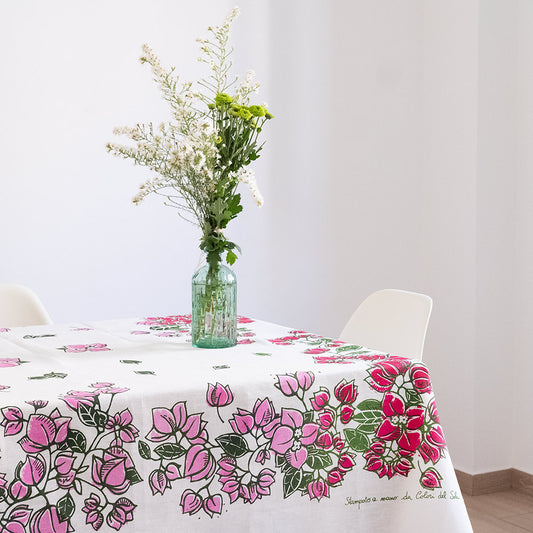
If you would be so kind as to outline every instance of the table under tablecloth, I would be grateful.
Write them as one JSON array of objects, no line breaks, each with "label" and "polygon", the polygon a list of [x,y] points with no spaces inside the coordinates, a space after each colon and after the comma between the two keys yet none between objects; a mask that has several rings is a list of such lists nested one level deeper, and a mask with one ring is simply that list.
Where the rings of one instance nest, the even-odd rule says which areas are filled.
[{"label": "table under tablecloth", "polygon": [[72,531],[176,532],[180,531],[283,532],[317,531],[472,532],[444,438],[426,365],[419,362],[264,322],[240,317],[238,344],[233,348],[210,350],[193,348],[190,339],[190,316],[182,315],[75,324],[0,329],[0,532],[57,533]]}]

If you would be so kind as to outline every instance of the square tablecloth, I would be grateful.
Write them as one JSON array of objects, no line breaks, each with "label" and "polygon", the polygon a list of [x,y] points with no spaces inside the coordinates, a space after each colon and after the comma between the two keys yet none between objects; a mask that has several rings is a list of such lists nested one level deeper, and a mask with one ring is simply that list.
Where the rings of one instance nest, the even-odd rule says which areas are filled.
[{"label": "square tablecloth", "polygon": [[462,533],[472,531],[445,442],[427,367],[420,362],[263,322],[240,317],[237,347],[215,350],[193,349],[190,339],[190,315],[179,315],[76,324],[0,329],[0,533],[64,533],[71,531],[177,532],[181,531],[264,532],[381,531]]}]

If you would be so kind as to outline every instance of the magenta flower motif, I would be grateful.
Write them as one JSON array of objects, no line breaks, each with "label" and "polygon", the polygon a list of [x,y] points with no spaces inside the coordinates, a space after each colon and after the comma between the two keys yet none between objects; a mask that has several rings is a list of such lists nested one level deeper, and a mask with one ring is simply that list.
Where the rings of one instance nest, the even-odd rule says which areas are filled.
[{"label": "magenta flower motif", "polygon": [[12,329],[8,328],[0,328],[0,332],[8,332]]},{"label": "magenta flower motif", "polygon": [[21,410],[17,407],[6,407],[1,410],[4,418],[0,425],[4,426],[4,436],[9,436],[18,434],[22,430],[23,424],[23,414]]},{"label": "magenta flower motif", "polygon": [[254,422],[256,427],[262,428],[264,430],[275,420],[276,416],[274,407],[271,401],[267,397],[263,400],[257,399],[253,409],[253,416]]},{"label": "magenta flower motif", "polygon": [[428,370],[426,366],[422,364],[413,364],[409,372],[410,378],[416,390],[421,394],[426,393],[430,393],[432,389],[431,381]]},{"label": "magenta flower motif", "polygon": [[48,448],[54,444],[60,444],[66,440],[71,418],[60,416],[59,412],[56,408],[49,417],[42,414],[32,414],[29,418],[27,430],[27,435],[23,437],[18,441],[26,453],[39,453]]},{"label": "magenta flower motif", "polygon": [[178,402],[170,410],[166,408],[156,408],[152,409],[153,426],[146,438],[154,442],[159,442],[164,441],[179,431],[192,443],[201,443],[207,441],[207,433],[205,429],[206,422],[202,420],[201,414],[188,415],[187,412],[185,402]]},{"label": "magenta flower motif", "polygon": [[94,407],[99,392],[85,391],[69,391],[67,394],[62,396],[61,398],[72,410],[77,410],[81,404],[89,407]]},{"label": "magenta flower motif", "polygon": [[18,476],[22,482],[27,486],[31,487],[37,485],[43,478],[45,474],[46,470],[46,466],[44,461],[38,457],[27,456],[26,461],[22,465],[18,473]]},{"label": "magenta flower motif", "polygon": [[319,414],[319,418],[320,426],[321,430],[326,431],[331,428],[335,421],[335,412],[330,409],[325,409]]},{"label": "magenta flower motif", "polygon": [[237,412],[238,413],[234,413],[233,418],[229,420],[230,424],[235,433],[245,434],[249,432],[253,429],[255,422],[253,414],[248,411],[239,408]]},{"label": "magenta flower motif", "polygon": [[21,362],[19,358],[0,358],[0,368],[4,368],[18,366]]},{"label": "magenta flower motif", "polygon": [[189,478],[192,481],[196,481],[210,477],[214,472],[216,465],[212,454],[200,444],[195,444],[188,449],[185,460],[184,476]]},{"label": "magenta flower motif", "polygon": [[0,385],[0,391],[9,389],[10,387],[11,386]]},{"label": "magenta flower motif", "polygon": [[323,432],[318,434],[318,436],[315,443],[317,447],[325,449],[329,449],[333,447],[333,439],[332,435],[328,432]]},{"label": "magenta flower motif", "polygon": [[329,485],[325,480],[321,479],[317,479],[317,480],[310,482],[308,486],[308,492],[310,500],[317,499],[318,502],[324,497],[329,497]]},{"label": "magenta flower motif", "polygon": [[315,411],[319,411],[323,409],[328,403],[330,398],[330,394],[327,388],[321,387],[318,392],[315,392],[313,398],[311,398],[311,405]]},{"label": "magenta flower motif", "polygon": [[158,493],[162,495],[167,488],[171,488],[171,485],[165,471],[160,469],[152,471],[149,477],[149,485],[152,491],[153,496]]},{"label": "magenta flower motif", "polygon": [[25,528],[30,518],[32,510],[26,505],[19,505],[14,507],[7,518],[7,521],[2,525],[5,525],[5,528],[1,529],[1,533],[25,533]]},{"label": "magenta flower motif", "polygon": [[84,500],[84,506],[82,510],[86,515],[86,524],[90,524],[95,531],[99,530],[103,523],[104,519],[102,514],[100,511],[100,499],[98,495],[94,493],[91,493],[89,498]]},{"label": "magenta flower motif", "polygon": [[89,385],[93,388],[106,388],[111,387],[115,384],[114,383],[106,382],[99,382]]},{"label": "magenta flower motif", "polygon": [[45,507],[37,511],[33,516],[30,522],[30,533],[40,533],[44,532],[49,533],[66,533],[74,531],[68,520],[66,521],[61,521],[58,514],[57,509],[54,505],[49,507]]},{"label": "magenta flower motif", "polygon": [[441,483],[442,477],[434,468],[429,468],[422,473],[420,480],[421,485],[430,490],[434,490],[436,488],[441,488]]},{"label": "magenta flower motif", "polygon": [[87,350],[90,351],[96,352],[99,351],[110,351],[110,348],[107,347],[107,344],[100,343],[96,343],[87,346]]},{"label": "magenta flower motif", "polygon": [[345,472],[349,471],[350,470],[356,465],[354,457],[350,454],[342,454],[339,459],[338,462],[338,467],[340,471]]},{"label": "magenta flower motif", "polygon": [[315,379],[313,372],[307,371],[309,372],[299,371],[295,375],[297,381],[300,388],[306,391],[311,387]]},{"label": "magenta flower motif", "polygon": [[367,381],[372,388],[379,392],[385,392],[390,391],[397,377],[404,374],[409,367],[410,363],[409,359],[394,357],[375,363],[369,373],[370,374]]},{"label": "magenta flower motif", "polygon": [[327,481],[330,486],[335,486],[341,484],[344,478],[345,473],[338,468],[334,468],[328,472],[328,477]]},{"label": "magenta flower motif", "polygon": [[238,316],[237,319],[238,324],[247,324],[252,323],[255,321],[251,319],[246,317]]},{"label": "magenta flower motif", "polygon": [[306,447],[314,444],[318,434],[319,426],[313,423],[304,424],[303,416],[301,412],[293,409],[282,409],[281,414],[281,420],[280,424],[273,434],[271,449],[280,455],[284,455],[291,466],[298,469],[304,464],[308,456]]},{"label": "magenta flower motif", "polygon": [[431,460],[435,464],[440,458],[444,451],[446,445],[442,429],[440,425],[435,424],[424,437],[424,438],[419,448],[419,451],[425,463]]},{"label": "magenta flower motif", "polygon": [[183,493],[181,498],[180,505],[182,509],[182,513],[192,515],[199,511],[202,507],[203,503],[201,496],[190,489],[186,489]]},{"label": "magenta flower motif", "polygon": [[75,458],[71,452],[62,452],[55,457],[55,466],[57,473],[56,481],[59,487],[65,489],[72,488],[77,471],[73,470]]},{"label": "magenta flower motif", "polygon": [[106,519],[107,524],[112,528],[118,531],[124,525],[128,522],[134,520],[133,511],[137,506],[127,498],[122,497],[113,503],[113,507],[111,511],[107,516]]},{"label": "magenta flower motif", "polygon": [[422,436],[419,428],[424,424],[424,408],[419,406],[410,407],[406,409],[403,401],[401,397],[391,392],[385,394],[383,402],[383,421],[376,431],[376,436],[386,441],[397,441],[400,451],[403,455],[408,455],[414,453],[422,441]]},{"label": "magenta flower motif", "polygon": [[119,437],[123,442],[134,442],[139,435],[139,431],[132,423],[133,419],[130,411],[126,407],[126,409],[109,418],[106,424],[106,428],[118,431]]},{"label": "magenta flower motif", "polygon": [[[242,338],[237,341],[237,344],[242,345],[247,344],[251,344],[255,342],[256,341],[250,338]],[[205,506],[205,501],[204,504]]]},{"label": "magenta flower motif", "polygon": [[298,382],[295,376],[289,374],[285,375],[278,375],[278,381],[275,385],[284,395],[288,396],[292,396],[296,395],[298,390],[299,386]]},{"label": "magenta flower motif", "polygon": [[206,513],[212,518],[214,514],[221,514],[222,510],[223,504],[222,496],[220,494],[216,494],[210,496],[203,501],[203,508]]},{"label": "magenta flower motif", "polygon": [[352,404],[356,399],[358,395],[357,387],[354,382],[354,380],[348,382],[344,379],[338,383],[334,390],[335,396],[340,403],[345,404]]},{"label": "magenta flower motif", "polygon": [[9,487],[9,493],[12,498],[17,501],[22,500],[26,498],[30,491],[30,487],[29,487],[24,484],[19,480],[14,480]]},{"label": "magenta flower motif", "polygon": [[129,489],[131,482],[127,479],[126,472],[127,468],[133,466],[128,454],[122,449],[117,447],[106,450],[102,458],[94,456],[92,467],[92,478],[96,485],[107,489],[114,494],[123,494]]},{"label": "magenta flower motif", "polygon": [[412,468],[411,459],[389,449],[382,440],[376,440],[371,445],[369,449],[363,454],[367,462],[365,468],[366,470],[373,471],[381,478],[387,476],[389,479],[398,474],[406,477]]},{"label": "magenta flower motif", "polygon": [[349,423],[352,418],[354,411],[354,407],[351,405],[342,405],[340,415],[341,423],[345,424]]},{"label": "magenta flower motif", "polygon": [[208,389],[206,395],[206,400],[209,405],[213,407],[222,407],[228,405],[233,402],[234,396],[229,386],[229,385],[224,386],[218,382],[214,385],[209,382]]},{"label": "magenta flower motif", "polygon": [[329,351],[329,348],[310,348],[303,351],[305,352],[303,353],[316,355],[324,353]]}]

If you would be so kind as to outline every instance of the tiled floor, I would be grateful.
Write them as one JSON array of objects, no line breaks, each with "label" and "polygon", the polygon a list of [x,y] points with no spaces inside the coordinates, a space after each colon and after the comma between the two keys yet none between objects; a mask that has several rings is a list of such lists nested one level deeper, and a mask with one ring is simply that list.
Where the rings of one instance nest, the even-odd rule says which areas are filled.
[{"label": "tiled floor", "polygon": [[514,490],[510,490],[477,496],[463,495],[472,524],[474,533],[518,533],[533,532],[533,497]]}]

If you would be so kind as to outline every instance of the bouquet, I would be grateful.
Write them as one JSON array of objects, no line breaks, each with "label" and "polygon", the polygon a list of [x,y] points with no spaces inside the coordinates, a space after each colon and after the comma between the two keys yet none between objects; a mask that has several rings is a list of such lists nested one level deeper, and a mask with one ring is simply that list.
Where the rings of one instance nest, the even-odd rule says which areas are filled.
[{"label": "bouquet", "polygon": [[126,145],[107,143],[107,150],[117,156],[132,160],[135,164],[147,167],[153,174],[141,187],[133,202],[138,205],[147,195],[153,193],[165,196],[165,204],[177,208],[179,216],[200,227],[202,234],[200,247],[205,253],[211,275],[215,272],[224,255],[227,263],[232,265],[237,258],[238,245],[225,237],[224,231],[229,223],[242,211],[241,196],[237,190],[240,183],[247,184],[257,204],[261,207],[263,200],[249,165],[258,158],[263,145],[258,143],[265,121],[273,118],[264,105],[250,105],[250,94],[258,92],[259,84],[255,82],[253,71],[248,71],[242,81],[230,74],[232,49],[228,44],[231,24],[240,12],[235,7],[220,27],[208,27],[209,39],[197,39],[201,46],[201,61],[209,65],[209,75],[195,84],[180,81],[173,68],[164,69],[158,58],[148,46],[144,45],[140,62],[150,65],[153,76],[171,110],[171,119],[155,127],[152,123],[114,129],[114,133],[128,137],[133,143]]}]

